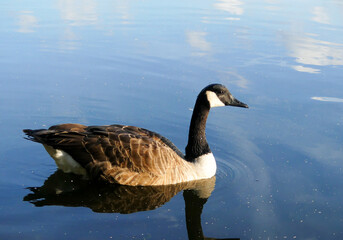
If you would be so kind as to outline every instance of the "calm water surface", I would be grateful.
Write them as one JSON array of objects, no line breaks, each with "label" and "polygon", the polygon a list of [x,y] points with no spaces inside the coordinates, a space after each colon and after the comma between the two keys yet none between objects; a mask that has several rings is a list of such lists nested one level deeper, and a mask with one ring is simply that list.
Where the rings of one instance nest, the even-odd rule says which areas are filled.
[{"label": "calm water surface", "polygon": [[[343,2],[338,0],[291,1],[271,0],[259,1],[243,0],[193,1],[108,1],[87,0],[23,1],[0,2],[0,71],[0,131],[2,135],[0,154],[0,239],[188,239],[196,239],[201,229],[206,237],[252,239],[343,239],[343,132]],[[120,123],[144,127],[160,133],[171,140],[183,151],[186,144],[189,122],[196,96],[203,87],[212,82],[220,82],[227,86],[236,97],[249,105],[250,109],[220,108],[211,110],[207,127],[207,138],[218,163],[217,178],[203,185],[207,195],[200,198],[193,191],[182,191],[182,187],[155,189],[94,186],[69,175],[56,172],[56,166],[41,145],[24,140],[21,130],[25,128],[44,128],[54,124],[73,122],[91,125]]]}]

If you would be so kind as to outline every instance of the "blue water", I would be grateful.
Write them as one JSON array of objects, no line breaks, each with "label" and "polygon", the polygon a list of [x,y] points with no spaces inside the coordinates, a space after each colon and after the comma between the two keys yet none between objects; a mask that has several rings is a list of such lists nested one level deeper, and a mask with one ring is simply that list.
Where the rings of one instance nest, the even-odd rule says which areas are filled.
[{"label": "blue water", "polygon": [[[266,0],[172,1],[105,1],[91,0],[21,1],[0,2],[0,131],[2,135],[0,154],[0,239],[179,239],[196,238],[187,230],[186,205],[193,202],[199,204],[190,212],[200,214],[203,235],[214,238],[266,239],[343,239],[343,169],[343,113],[343,2],[335,0],[295,1]],[[217,81],[227,86],[235,97],[249,105],[250,109],[230,108],[218,108],[211,110],[207,127],[207,138],[218,164],[214,190],[206,203],[182,191],[158,204],[141,196],[151,196],[140,189],[118,189],[84,185],[72,176],[55,173],[57,167],[41,145],[23,139],[22,128],[45,128],[55,124],[73,122],[89,125],[126,124],[147,128],[168,137],[183,151],[187,141],[189,123],[196,96],[204,86]],[[134,206],[151,201],[152,205],[126,212],[118,206],[132,202]],[[68,194],[56,194],[57,187],[70,189]],[[133,192],[129,197],[121,192]],[[192,221],[188,226],[199,227]]]}]

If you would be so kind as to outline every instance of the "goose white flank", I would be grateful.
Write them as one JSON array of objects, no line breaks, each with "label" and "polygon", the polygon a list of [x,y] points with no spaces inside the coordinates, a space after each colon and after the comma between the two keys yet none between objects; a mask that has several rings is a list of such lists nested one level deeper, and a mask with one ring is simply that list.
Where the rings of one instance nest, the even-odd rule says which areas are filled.
[{"label": "goose white flank", "polygon": [[196,100],[190,124],[188,140],[184,155],[171,141],[157,133],[139,127],[119,125],[93,126],[86,126],[79,124],[63,124],[52,126],[48,129],[31,130],[27,129],[23,130],[28,139],[42,144],[56,163],[57,167],[63,171],[83,175],[91,180],[135,186],[165,185],[210,178],[216,174],[216,162],[207,142],[205,132],[206,122],[211,107],[232,106],[247,108],[249,106],[235,99],[226,87],[220,84],[211,84],[203,89],[199,94]]}]

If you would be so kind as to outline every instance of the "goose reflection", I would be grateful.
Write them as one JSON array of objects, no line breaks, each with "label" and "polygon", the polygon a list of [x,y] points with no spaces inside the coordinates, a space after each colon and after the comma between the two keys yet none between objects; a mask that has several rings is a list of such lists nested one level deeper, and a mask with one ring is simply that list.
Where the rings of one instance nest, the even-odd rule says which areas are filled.
[{"label": "goose reflection", "polygon": [[[214,189],[215,183],[215,177],[208,179],[172,185],[138,187],[140,186],[128,186],[108,184],[100,185],[93,182],[83,180],[80,176],[65,173],[60,170],[58,170],[48,178],[41,187],[29,187],[30,193],[22,199],[31,203],[37,207],[48,206],[85,207],[90,208],[93,212],[127,214],[142,211],[146,211],[156,209],[164,204],[181,191],[184,191],[183,195],[185,202],[185,212],[188,235],[189,239],[216,239],[204,237],[201,224],[201,214],[204,205]],[[236,238],[225,238],[228,239],[238,239]]]}]

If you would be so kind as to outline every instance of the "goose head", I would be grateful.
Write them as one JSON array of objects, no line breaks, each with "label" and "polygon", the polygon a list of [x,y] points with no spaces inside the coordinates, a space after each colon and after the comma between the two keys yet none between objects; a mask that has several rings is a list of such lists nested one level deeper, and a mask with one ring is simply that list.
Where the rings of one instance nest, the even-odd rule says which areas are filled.
[{"label": "goose head", "polygon": [[238,100],[234,97],[233,96],[226,87],[220,84],[212,84],[206,87],[200,92],[199,97],[201,96],[206,99],[208,103],[210,108],[214,107],[229,106],[234,106],[239,107],[248,108],[248,105]]}]

